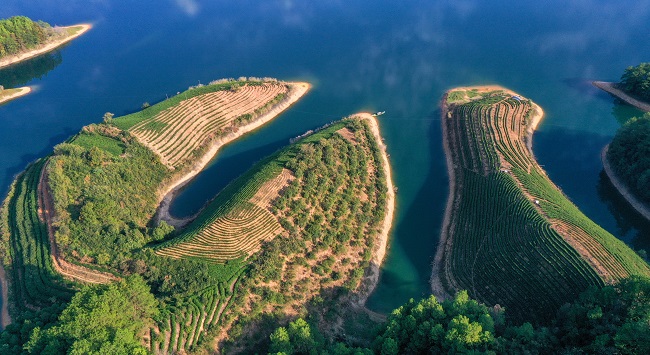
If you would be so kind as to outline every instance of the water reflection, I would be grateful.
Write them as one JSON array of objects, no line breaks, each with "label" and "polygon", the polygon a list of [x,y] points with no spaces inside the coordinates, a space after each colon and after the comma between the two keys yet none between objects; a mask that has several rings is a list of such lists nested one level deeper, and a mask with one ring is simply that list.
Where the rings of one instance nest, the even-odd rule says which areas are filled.
[{"label": "water reflection", "polygon": [[0,69],[0,85],[2,85],[6,88],[13,88],[22,86],[35,79],[42,79],[49,72],[62,63],[62,56],[60,50],[58,51],[49,53],[17,64],[6,68]]},{"label": "water reflection", "polygon": [[618,192],[607,176],[603,171],[600,176],[597,186],[598,195],[603,203],[605,203],[616,222],[619,233],[616,233],[618,237],[624,241],[634,249],[637,250],[643,249],[650,252],[650,223],[637,213]]}]

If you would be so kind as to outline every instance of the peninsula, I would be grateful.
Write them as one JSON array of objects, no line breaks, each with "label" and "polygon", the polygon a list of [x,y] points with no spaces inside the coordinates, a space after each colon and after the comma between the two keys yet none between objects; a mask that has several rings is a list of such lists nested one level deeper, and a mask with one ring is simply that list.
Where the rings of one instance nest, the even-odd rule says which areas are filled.
[{"label": "peninsula", "polygon": [[[130,115],[116,118],[107,112],[103,123],[86,126],[78,135],[55,147],[53,154],[36,161],[17,177],[2,208],[1,230],[10,285],[10,312],[14,320],[33,316],[31,309],[41,309],[51,320],[52,304],[75,302],[78,285],[99,284],[120,288],[139,287],[138,274],[151,288],[151,296],[159,303],[156,320],[143,318],[140,336],[150,351],[161,354],[201,349],[249,349],[267,336],[261,320],[274,316],[279,322],[288,317],[307,316],[306,308],[314,298],[323,299],[330,310],[370,318],[363,304],[376,285],[393,217],[395,200],[389,164],[376,119],[369,114],[357,114],[321,127],[265,158],[225,188],[192,220],[177,228],[165,208],[175,191],[199,172],[225,144],[271,120],[305,94],[311,86],[306,83],[281,82],[274,79],[242,78],[213,81],[210,85],[194,87],[167,100]],[[321,319],[321,332],[337,336],[341,317]],[[58,336],[47,332],[43,339]]]},{"label": "peninsula", "polygon": [[636,66],[631,66],[625,69],[624,73],[622,74],[620,82],[616,83],[612,82],[594,81],[593,85],[607,92],[625,102],[645,112],[650,112],[650,63],[642,63]]},{"label": "peninsula", "polygon": [[32,91],[30,87],[19,87],[21,88],[9,89],[0,89],[0,105],[1,105],[19,97],[26,95]]},{"label": "peninsula", "polygon": [[532,134],[543,114],[541,108],[529,100],[505,88],[490,86],[452,89],[444,95],[442,105],[443,139],[450,181],[450,193],[433,270],[431,283],[434,294],[443,298],[465,288],[471,296],[485,303],[504,305],[513,319],[534,319],[543,322],[553,315],[547,312],[575,298],[580,291],[591,285],[601,285],[634,275],[650,275],[650,270],[645,262],[622,242],[601,228],[582,214],[550,180],[534,158],[531,148]]},{"label": "peninsula", "polygon": [[15,53],[9,52],[4,52],[0,57],[0,68],[7,67],[40,55],[51,51],[62,46],[85,33],[92,28],[92,24],[80,24],[64,27],[46,27],[46,32],[41,42],[29,47],[24,48]]}]

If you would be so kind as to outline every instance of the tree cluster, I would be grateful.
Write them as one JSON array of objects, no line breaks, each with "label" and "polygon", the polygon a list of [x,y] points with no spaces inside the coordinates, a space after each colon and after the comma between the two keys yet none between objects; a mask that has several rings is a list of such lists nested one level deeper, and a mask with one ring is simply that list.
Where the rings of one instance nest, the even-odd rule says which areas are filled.
[{"label": "tree cluster", "polygon": [[[9,326],[0,338],[0,352],[8,354],[119,354],[148,354],[141,341],[141,332],[145,326],[151,324],[151,320],[157,313],[157,302],[142,278],[135,276],[110,285],[87,286],[76,294],[54,323],[42,323],[29,326],[14,324]],[[21,337],[27,339],[24,343],[19,341]],[[31,323],[29,319],[23,323]]]},{"label": "tree cluster", "polygon": [[38,46],[46,42],[52,29],[49,25],[43,22],[35,22],[28,18],[23,16],[16,16],[6,19],[0,21],[0,58],[20,53]]},{"label": "tree cluster", "polygon": [[310,353],[317,354],[357,354],[372,353],[386,355],[392,354],[457,353],[491,354],[502,353],[541,354],[561,353],[568,354],[590,353],[615,354],[650,354],[650,278],[631,277],[617,284],[599,288],[593,287],[584,292],[574,303],[559,308],[551,326],[535,328],[529,322],[518,326],[506,325],[506,312],[498,306],[490,308],[469,298],[466,292],[459,292],[453,300],[439,301],[433,296],[418,302],[412,300],[393,311],[379,332],[371,348],[354,348],[323,338],[314,326],[299,318],[287,327],[279,327],[270,337],[269,353],[282,354]]},{"label": "tree cluster", "polygon": [[639,198],[646,202],[650,202],[650,113],[646,113],[644,116],[631,119],[619,129],[609,147],[608,151],[607,158],[616,174]]},{"label": "tree cluster", "polygon": [[621,78],[620,86],[625,91],[645,101],[650,101],[650,63],[642,63],[636,66],[631,66],[627,68]]}]

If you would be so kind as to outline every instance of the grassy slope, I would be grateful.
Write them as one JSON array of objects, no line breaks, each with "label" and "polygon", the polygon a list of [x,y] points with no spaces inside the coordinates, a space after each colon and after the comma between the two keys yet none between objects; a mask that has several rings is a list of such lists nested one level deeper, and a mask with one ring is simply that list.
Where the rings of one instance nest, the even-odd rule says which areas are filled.
[{"label": "grassy slope", "polygon": [[[452,220],[447,232],[454,238],[451,250],[445,256],[447,276],[442,278],[448,288],[467,288],[474,296],[490,304],[502,304],[514,318],[544,320],[550,314],[549,309],[555,309],[574,297],[588,285],[602,284],[603,280],[550,225],[549,217],[579,227],[610,253],[603,256],[614,274],[621,274],[618,266],[622,266],[628,274],[648,274],[648,265],[623,243],[599,227],[580,212],[543,173],[532,157],[514,145],[508,146],[508,128],[495,131],[485,127],[495,114],[486,110],[503,99],[515,107],[526,102],[512,99],[506,93],[469,102],[463,101],[450,106],[451,117],[443,118],[455,167],[456,188]],[[510,173],[501,172],[500,156],[508,162]],[[457,92],[451,92],[447,99],[458,100],[462,98]],[[539,209],[535,208],[530,196],[540,200]],[[518,119],[527,119],[525,110],[520,110]],[[528,195],[521,192],[520,183],[525,187]],[[619,265],[612,263],[612,256]]]}]

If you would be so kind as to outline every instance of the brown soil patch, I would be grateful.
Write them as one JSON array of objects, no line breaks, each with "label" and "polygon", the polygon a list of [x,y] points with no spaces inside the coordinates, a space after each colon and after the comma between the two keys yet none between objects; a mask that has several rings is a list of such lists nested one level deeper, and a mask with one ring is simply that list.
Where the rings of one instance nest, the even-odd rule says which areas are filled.
[{"label": "brown soil patch", "polygon": [[281,173],[276,177],[264,183],[256,193],[249,201],[259,207],[269,210],[273,201],[279,197],[282,190],[291,183],[294,178],[293,174],[290,170],[283,168]]},{"label": "brown soil patch", "polygon": [[354,133],[346,127],[340,129],[336,132],[339,134],[344,138],[353,144],[355,144],[357,143],[356,138]]}]

